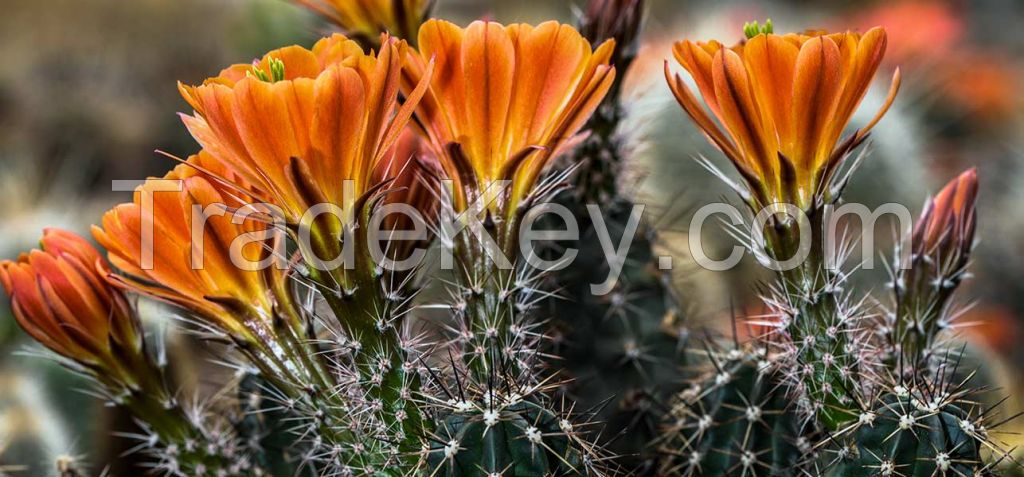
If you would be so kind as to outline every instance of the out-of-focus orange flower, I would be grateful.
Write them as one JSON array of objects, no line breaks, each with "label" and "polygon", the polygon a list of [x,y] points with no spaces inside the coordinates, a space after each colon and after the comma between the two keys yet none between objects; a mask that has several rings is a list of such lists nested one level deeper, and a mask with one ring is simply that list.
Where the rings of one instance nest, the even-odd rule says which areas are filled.
[{"label": "out-of-focus orange flower", "polygon": [[[375,167],[397,142],[430,78],[429,66],[420,87],[412,89],[399,106],[398,93],[403,60],[409,49],[405,42],[386,38],[379,54],[364,54],[358,44],[340,34],[320,40],[311,50],[295,46],[275,50],[253,65],[241,64],[227,68],[217,77],[209,79],[199,86],[180,85],[181,92],[197,114],[183,117],[186,126],[207,152],[253,186],[251,192],[257,199],[282,207],[289,224],[297,224],[309,207],[324,203],[339,207],[350,215],[359,213],[355,208],[372,187],[371,176]],[[346,195],[344,184],[351,180],[351,187]]]},{"label": "out-of-focus orange flower", "polygon": [[806,209],[820,202],[829,191],[829,180],[849,151],[861,141],[888,110],[898,90],[900,77],[897,69],[887,100],[871,122],[841,144],[840,137],[871,84],[886,49],[886,31],[876,27],[863,35],[855,33],[758,34],[730,48],[717,41],[701,42],[683,41],[675,44],[674,56],[693,78],[710,111],[725,129],[720,128],[679,76],[671,74],[667,60],[664,72],[679,103],[712,142],[734,163],[750,186],[756,204],[791,203]]},{"label": "out-of-focus orange flower", "polygon": [[[193,312],[236,338],[248,339],[263,332],[272,321],[285,287],[284,274],[270,256],[280,238],[269,231],[268,211],[245,206],[251,200],[206,175],[218,165],[209,155],[201,152],[160,179],[150,179],[136,190],[133,202],[118,205],[103,216],[102,227],[93,227],[93,235],[107,250],[111,262],[127,275],[112,277],[115,282],[135,291],[178,305]],[[146,214],[152,214],[152,263],[148,265],[143,233]],[[253,214],[246,217],[233,213],[238,207]],[[167,190],[180,183],[181,191]],[[197,225],[192,219],[202,220],[205,215],[205,222]],[[147,202],[152,204],[152,211],[145,210]],[[195,207],[205,212],[194,214]]]},{"label": "out-of-focus orange flower", "polygon": [[1021,321],[1012,311],[1000,306],[977,306],[965,311],[956,321],[957,331],[962,332],[965,338],[983,346],[1004,356],[1008,356],[1018,351],[1017,347],[1022,337]]},{"label": "out-of-focus orange flower", "polygon": [[434,0],[293,0],[319,14],[337,25],[347,34],[354,38],[374,44],[374,40],[379,39],[381,33],[388,33],[403,39],[414,40],[419,27],[426,19],[434,3]]},{"label": "out-of-focus orange flower", "polygon": [[920,258],[937,265],[943,274],[936,276],[945,277],[960,272],[967,263],[973,245],[976,226],[976,203],[978,191],[978,180],[976,170],[972,168],[962,174],[945,186],[935,198],[927,202],[912,235],[912,249],[915,258]]},{"label": "out-of-focus orange flower", "polygon": [[0,282],[10,296],[14,316],[21,327],[33,338],[56,353],[81,364],[94,372],[111,373],[122,383],[132,382],[134,378],[125,370],[144,355],[140,325],[122,293],[105,282],[109,267],[98,251],[83,238],[63,230],[47,229],[40,242],[40,249],[24,254],[16,261],[0,261]]},{"label": "out-of-focus orange flower", "polygon": [[512,189],[509,197],[487,197],[487,206],[492,212],[502,211],[512,214],[521,200],[530,193],[543,169],[568,144],[601,102],[614,81],[615,69],[609,63],[615,44],[609,40],[596,49],[572,27],[554,22],[534,26],[522,24],[505,26],[491,22],[478,21],[464,28],[445,21],[431,20],[424,24],[419,33],[420,55],[410,55],[407,90],[423,79],[427,60],[435,59],[435,73],[428,92],[417,110],[418,119],[445,172],[455,183],[455,208],[462,212],[473,198],[466,195],[484,191],[495,180],[512,180]]},{"label": "out-of-focus orange flower", "polygon": [[978,125],[990,126],[1017,113],[1024,103],[1024,99],[1019,86],[1023,77],[1021,64],[1011,58],[1005,58],[998,54],[979,52],[964,52],[946,57],[936,68],[941,81],[940,88],[943,101],[941,106],[950,107],[967,114],[973,119],[982,119]]},{"label": "out-of-focus orange flower", "polygon": [[964,34],[965,26],[962,14],[958,12],[947,2],[927,0],[906,0],[893,2],[884,2],[851,18],[837,19],[834,24],[843,28],[866,29],[875,26],[885,28],[889,35],[889,49],[887,53],[887,62],[899,65],[930,63],[944,58],[959,44]]}]

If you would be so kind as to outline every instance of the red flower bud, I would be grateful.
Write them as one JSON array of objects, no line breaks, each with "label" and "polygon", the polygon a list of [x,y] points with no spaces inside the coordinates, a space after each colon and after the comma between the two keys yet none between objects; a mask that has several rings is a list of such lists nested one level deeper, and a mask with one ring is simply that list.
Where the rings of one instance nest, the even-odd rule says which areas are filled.
[{"label": "red flower bud", "polygon": [[923,259],[936,265],[940,274],[947,278],[953,278],[966,266],[973,243],[976,226],[976,201],[978,190],[977,170],[972,169],[965,172],[945,186],[937,196],[927,202],[912,237],[912,250],[915,262]]},{"label": "red flower bud", "polygon": [[15,261],[0,261],[0,282],[10,297],[14,316],[21,327],[32,337],[51,350],[95,371],[115,372],[122,367],[118,360],[126,356],[141,357],[143,343],[137,318],[132,312],[123,294],[108,284],[105,277],[111,271],[98,251],[84,239],[72,233],[56,229],[48,229],[41,240],[40,249],[24,254]]}]

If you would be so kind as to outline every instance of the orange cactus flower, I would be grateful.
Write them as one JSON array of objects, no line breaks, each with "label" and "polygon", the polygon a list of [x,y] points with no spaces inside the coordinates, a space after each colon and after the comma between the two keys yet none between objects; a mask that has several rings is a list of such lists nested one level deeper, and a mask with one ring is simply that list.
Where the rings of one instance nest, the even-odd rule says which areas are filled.
[{"label": "orange cactus flower", "polygon": [[346,34],[373,45],[375,40],[379,39],[381,33],[387,33],[404,39],[413,40],[420,26],[427,17],[435,2],[431,0],[293,0],[298,4],[306,7],[339,26]]},{"label": "orange cactus flower", "polygon": [[[371,176],[374,168],[398,140],[429,81],[429,68],[422,85],[409,93],[400,106],[398,96],[401,68],[408,46],[403,42],[388,38],[378,54],[364,54],[358,44],[340,34],[320,40],[310,51],[297,45],[269,52],[258,63],[234,65],[199,86],[179,85],[180,91],[195,111],[195,116],[182,116],[186,126],[206,151],[252,186],[251,194],[258,199],[282,207],[290,225],[297,224],[308,208],[321,203],[332,204],[350,213],[372,187]],[[353,181],[346,195],[344,181]]]},{"label": "orange cactus flower", "polygon": [[841,144],[840,137],[866,93],[884,56],[887,41],[884,29],[874,28],[863,34],[851,33],[828,34],[820,32],[780,35],[758,32],[735,46],[727,47],[717,41],[702,42],[682,41],[674,45],[674,57],[693,78],[711,114],[705,109],[679,76],[671,74],[667,60],[664,73],[679,103],[715,146],[733,162],[750,186],[753,201],[762,206],[774,203],[791,203],[806,209],[830,198],[830,180],[841,162],[866,136],[887,111],[895,97],[900,83],[899,70],[895,73],[887,100],[870,122]]},{"label": "orange cactus flower", "polygon": [[131,381],[131,375],[125,372],[126,367],[144,355],[140,325],[122,293],[105,282],[110,269],[98,251],[82,237],[63,230],[47,229],[40,242],[40,249],[24,254],[16,261],[0,261],[0,282],[10,296],[14,316],[21,327],[33,338],[57,354],[79,363],[94,372],[116,375],[122,383]]},{"label": "orange cactus flower", "polygon": [[[247,340],[260,334],[272,320],[284,286],[284,272],[267,258],[279,238],[268,232],[267,211],[244,208],[250,200],[199,170],[211,171],[218,165],[207,153],[200,153],[167,174],[161,182],[152,178],[136,190],[133,202],[116,206],[102,217],[102,227],[93,227],[93,236],[107,249],[110,261],[127,275],[111,277],[117,283],[127,288],[180,306],[195,313],[231,336]],[[146,264],[147,247],[142,230],[148,214],[152,214],[152,263]],[[206,223],[193,224],[195,206],[205,211]],[[228,212],[240,207],[258,212],[247,218]],[[180,185],[180,191],[169,190],[175,184]],[[147,203],[152,205],[152,211],[146,211]]]},{"label": "orange cactus flower", "polygon": [[832,20],[832,24],[856,28],[868,28],[876,25],[885,28],[891,35],[887,62],[903,65],[924,65],[945,60],[957,47],[964,44],[963,38],[967,29],[967,15],[951,2],[937,2],[929,0],[902,0],[891,2],[880,2],[856,15],[852,18],[847,14]]},{"label": "orange cactus flower", "polygon": [[601,102],[614,81],[615,69],[609,64],[615,44],[607,41],[596,49],[572,27],[554,22],[534,26],[521,24],[507,26],[478,20],[465,29],[441,20],[430,20],[424,24],[419,33],[420,54],[410,56],[407,90],[420,81],[428,59],[433,59],[436,67],[429,91],[417,111],[418,122],[447,175],[456,183],[454,202],[457,211],[466,210],[468,200],[467,193],[486,190],[493,180],[512,180],[510,197],[488,199],[488,207],[493,212],[500,210],[510,213],[532,189],[545,166],[565,148]]}]

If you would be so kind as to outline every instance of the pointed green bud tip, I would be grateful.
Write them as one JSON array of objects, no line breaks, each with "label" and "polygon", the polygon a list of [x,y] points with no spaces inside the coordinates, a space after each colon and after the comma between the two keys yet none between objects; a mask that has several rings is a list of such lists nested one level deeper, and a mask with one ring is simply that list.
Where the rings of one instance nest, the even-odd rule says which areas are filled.
[{"label": "pointed green bud tip", "polygon": [[772,34],[774,30],[772,21],[769,17],[762,26],[757,20],[744,23],[744,33],[746,38],[750,39],[760,34]]}]

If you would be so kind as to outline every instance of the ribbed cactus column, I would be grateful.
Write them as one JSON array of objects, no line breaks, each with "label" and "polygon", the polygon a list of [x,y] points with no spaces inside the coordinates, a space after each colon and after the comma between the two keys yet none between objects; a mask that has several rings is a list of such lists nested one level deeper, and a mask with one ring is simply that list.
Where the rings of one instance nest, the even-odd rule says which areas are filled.
[{"label": "ribbed cactus column", "polygon": [[908,242],[898,250],[891,284],[894,306],[893,312],[888,315],[888,350],[894,366],[903,366],[905,371],[918,368],[926,372],[940,363],[945,351],[941,333],[953,330],[958,311],[951,301],[955,292],[968,273],[970,254],[974,246],[974,236],[977,218],[974,206],[978,192],[977,172],[973,169],[963,173],[949,184],[933,199],[928,200]]},{"label": "ribbed cactus column", "polygon": [[[688,334],[682,323],[682,312],[672,291],[671,270],[663,266],[653,249],[659,238],[649,219],[635,203],[636,192],[622,182],[627,179],[633,138],[619,128],[629,112],[622,96],[622,82],[636,55],[645,7],[644,0],[592,0],[583,11],[579,28],[592,42],[615,39],[617,46],[612,61],[620,72],[619,79],[586,126],[589,135],[567,160],[576,168],[571,190],[557,201],[570,210],[579,227],[580,241],[566,245],[580,250],[572,266],[553,275],[554,284],[560,291],[560,298],[549,301],[557,354],[564,359],[569,395],[578,402],[577,409],[595,409],[594,419],[607,424],[601,435],[611,442],[611,450],[621,455],[625,466],[649,458],[644,444],[655,436],[661,405],[683,381],[684,347]],[[605,289],[595,293],[594,287],[605,283],[613,268],[621,274]],[[614,258],[607,247],[616,248],[622,243],[624,255]],[[622,432],[628,432],[629,438],[618,438]]]},{"label": "ribbed cactus column", "polygon": [[[483,383],[496,373],[510,375],[518,382],[527,383],[535,382],[539,336],[526,315],[533,310],[541,285],[535,273],[517,260],[518,252],[514,239],[518,234],[486,224],[483,233],[495,239],[491,249],[482,235],[465,234],[457,237],[454,245],[459,257],[458,283],[453,291],[452,312],[460,329],[457,338],[464,354],[465,363],[475,379]],[[518,232],[518,221],[507,224]]]},{"label": "ribbed cactus column", "polygon": [[[375,262],[368,251],[368,211],[360,224],[344,237],[355,242],[354,264],[323,270],[309,269],[310,275],[335,318],[318,324],[329,330],[329,341],[310,337],[309,342],[322,345],[323,350],[309,352],[329,376],[330,387],[306,396],[294,396],[321,405],[309,408],[305,417],[312,417],[311,425],[319,427],[322,440],[309,453],[328,468],[381,471],[389,467],[415,468],[422,440],[429,430],[414,400],[420,387],[417,342],[404,336],[403,322],[411,304],[410,281],[396,278],[395,272],[384,269]],[[310,251],[321,256],[338,256],[343,242],[325,251]],[[352,462],[343,467],[338,462]]]},{"label": "ribbed cactus column", "polygon": [[[586,440],[590,427],[578,422],[580,411],[558,405],[549,397],[555,386],[543,360],[548,346],[541,330],[537,306],[549,293],[537,270],[519,256],[513,240],[520,224],[518,218],[500,226],[485,219],[481,235],[468,234],[452,237],[451,246],[463,265],[456,273],[457,281],[451,285],[449,306],[453,323],[442,346],[449,351],[446,365],[432,377],[443,376],[436,385],[449,399],[433,399],[428,404],[437,420],[426,453],[431,475],[447,477],[513,475],[558,475],[575,476],[600,475],[593,470],[603,465],[601,453]],[[488,253],[488,244],[492,240],[495,247],[491,251],[503,255],[504,260]]]},{"label": "ribbed cactus column", "polygon": [[[601,210],[600,225],[596,224],[582,206],[573,209],[581,226],[579,254],[573,266],[559,273],[554,279],[563,296],[550,301],[550,311],[555,329],[557,347],[555,352],[564,359],[569,394],[578,401],[577,408],[598,410],[595,419],[607,423],[603,435],[611,441],[621,432],[630,432],[631,439],[617,439],[611,449],[623,455],[638,456],[644,453],[644,443],[655,436],[661,411],[660,406],[684,382],[685,350],[688,333],[682,322],[681,312],[671,291],[671,270],[660,271],[651,246],[656,237],[653,231],[631,220],[632,204],[621,201]],[[619,244],[626,233],[635,233],[616,285],[605,294],[595,294],[593,287],[601,284],[610,273],[609,258],[600,244],[599,235],[606,233],[612,244]]]},{"label": "ribbed cactus column", "polygon": [[662,460],[660,475],[709,475],[773,475],[780,476],[799,475],[796,470],[812,449],[810,441],[802,435],[801,418],[793,412],[785,389],[779,387],[775,365],[763,350],[734,350],[707,354],[710,371],[692,382],[689,388],[673,398],[666,428],[657,443],[667,458]]},{"label": "ribbed cactus column", "polygon": [[[833,265],[837,260],[829,257],[836,252],[828,249],[826,208],[806,210],[808,220],[801,222],[792,217],[773,216],[766,225],[764,247],[769,259],[782,268],[777,285],[768,301],[778,321],[775,332],[787,362],[783,367],[785,379],[799,399],[798,404],[802,411],[822,423],[827,429],[834,430],[855,417],[854,399],[861,391],[866,382],[862,377],[870,375],[861,369],[871,365],[865,352],[871,349],[868,330],[860,324],[863,318],[857,307],[844,301],[844,275]],[[806,257],[790,268],[785,262],[802,256]]]},{"label": "ribbed cactus column", "polygon": [[141,436],[140,451],[154,459],[154,467],[170,475],[213,475],[236,476],[250,475],[259,471],[259,467],[252,459],[247,449],[236,437],[233,430],[225,425],[220,427],[209,425],[201,414],[189,414],[175,401],[140,391],[127,398],[124,404],[135,416],[147,416],[142,428],[145,434]]},{"label": "ribbed cactus column", "polygon": [[551,410],[551,403],[544,402],[538,395],[526,396],[493,392],[483,395],[479,402],[462,404],[451,408],[441,423],[430,449],[430,465],[436,474],[453,477],[508,475],[524,476],[545,475],[581,476],[591,475],[593,464],[599,460],[586,442],[581,439],[568,416]]},{"label": "ribbed cactus column", "polygon": [[992,471],[983,464],[983,443],[988,439],[979,410],[971,410],[977,405],[959,395],[930,395],[920,389],[910,389],[900,386],[892,393],[881,397],[874,403],[875,407],[862,412],[852,430],[849,447],[841,448],[830,476],[865,475],[920,477],[943,476],[979,476],[990,475]]}]

